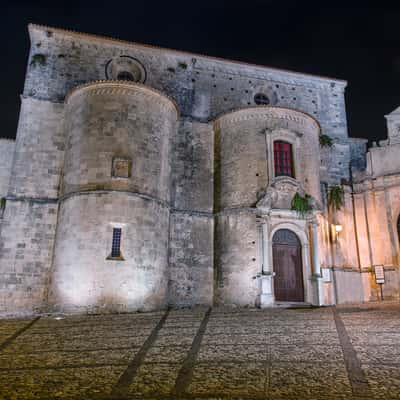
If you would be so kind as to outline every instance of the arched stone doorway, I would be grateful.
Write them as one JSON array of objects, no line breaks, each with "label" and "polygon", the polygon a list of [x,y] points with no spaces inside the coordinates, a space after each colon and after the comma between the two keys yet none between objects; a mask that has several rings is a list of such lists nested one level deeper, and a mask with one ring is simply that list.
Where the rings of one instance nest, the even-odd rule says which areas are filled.
[{"label": "arched stone doorway", "polygon": [[304,297],[303,270],[302,265],[301,243],[296,234],[290,230],[286,229],[281,229],[276,231],[272,239],[273,257],[273,269],[275,273],[274,283],[275,301],[285,301],[304,302]]}]

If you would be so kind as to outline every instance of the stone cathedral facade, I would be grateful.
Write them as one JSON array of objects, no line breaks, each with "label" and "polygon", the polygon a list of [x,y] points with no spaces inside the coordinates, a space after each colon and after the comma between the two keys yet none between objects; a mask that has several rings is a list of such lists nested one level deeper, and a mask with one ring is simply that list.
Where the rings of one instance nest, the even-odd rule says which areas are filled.
[{"label": "stone cathedral facade", "polygon": [[120,312],[200,305],[273,306],[291,304],[329,305],[339,303],[379,300],[380,289],[375,280],[375,268],[382,266],[385,273],[384,297],[399,298],[400,130],[400,110],[388,115],[388,140],[367,150],[366,140],[348,137],[343,81],[219,59],[30,24],[31,44],[16,141],[0,139],[0,185],[1,207],[0,234],[0,315],[17,315],[40,312]]}]

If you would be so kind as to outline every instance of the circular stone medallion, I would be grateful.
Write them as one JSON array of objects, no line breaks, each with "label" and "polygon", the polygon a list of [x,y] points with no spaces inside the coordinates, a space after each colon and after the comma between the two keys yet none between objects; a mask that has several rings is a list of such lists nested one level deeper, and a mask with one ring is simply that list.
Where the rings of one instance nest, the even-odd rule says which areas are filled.
[{"label": "circular stone medallion", "polygon": [[121,55],[112,59],[107,62],[105,69],[105,74],[107,79],[112,80],[123,80],[136,82],[140,83],[144,83],[146,79],[146,71],[143,65],[136,59],[130,56],[125,55]]}]

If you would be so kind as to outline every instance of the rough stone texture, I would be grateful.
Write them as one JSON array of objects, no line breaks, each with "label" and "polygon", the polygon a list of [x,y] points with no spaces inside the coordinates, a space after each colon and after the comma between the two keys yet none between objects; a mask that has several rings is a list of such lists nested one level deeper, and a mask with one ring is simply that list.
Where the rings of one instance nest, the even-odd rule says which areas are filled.
[{"label": "rough stone texture", "polygon": [[353,171],[360,171],[365,170],[366,166],[366,159],[367,145],[368,139],[353,138],[349,138],[350,140],[350,150],[351,166]]},{"label": "rough stone texture", "polygon": [[214,288],[213,256],[214,220],[211,216],[189,215],[186,213],[177,212],[171,214],[170,250],[169,263],[169,301],[172,306],[189,306],[199,304],[208,305],[212,305]]},{"label": "rough stone texture", "polygon": [[2,138],[0,140],[0,197],[6,197],[8,190],[11,172],[14,153],[15,147],[15,142],[16,141]]},{"label": "rough stone texture", "polygon": [[31,98],[22,98],[13,165],[8,193],[9,196],[48,199],[53,199],[58,197],[62,166],[64,159],[65,140],[63,126],[63,105]]},{"label": "rough stone texture", "polygon": [[177,133],[174,137],[172,149],[173,153],[172,162],[172,186],[171,201],[174,207],[181,210],[187,210],[208,212],[212,212],[214,200],[213,196],[214,184],[214,156],[213,152],[214,146],[214,134],[211,124],[202,123],[186,119],[182,119]]},{"label": "rough stone texture", "polygon": [[[147,199],[125,193],[104,193],[82,194],[68,197],[61,203],[54,256],[54,270],[49,301],[52,308],[73,311],[109,311],[146,310],[164,307],[167,303],[168,263],[168,230],[169,212],[167,208],[154,200]],[[124,261],[106,259],[111,255],[112,231],[115,226],[122,228],[121,241],[121,253]]]},{"label": "rough stone texture", "polygon": [[376,177],[393,174],[398,172],[400,168],[400,161],[398,156],[400,148],[400,144],[393,144],[389,146],[373,147],[369,149],[367,161],[367,173],[372,176]]},{"label": "rough stone texture", "polygon": [[19,313],[29,313],[47,310],[46,297],[51,276],[50,271],[51,266],[58,206],[53,203],[38,203],[31,201],[21,201],[7,200],[2,222],[0,236],[0,315]]},{"label": "rough stone texture", "polygon": [[[271,104],[291,108],[308,113],[316,118],[321,124],[323,133],[328,135],[344,146],[344,150],[333,148],[330,154],[324,155],[322,162],[322,169],[330,163],[335,165],[335,169],[327,168],[327,180],[334,182],[348,177],[348,171],[340,167],[349,163],[350,155],[344,97],[345,82],[286,71],[234,62],[174,51],[168,51],[152,47],[115,41],[91,36],[71,33],[30,25],[30,32],[32,44],[24,92],[24,96],[32,96],[60,102],[72,88],[81,83],[106,78],[106,65],[110,60],[123,54],[135,58],[144,65],[147,71],[145,84],[160,90],[174,98],[184,116],[189,116],[204,121],[212,120],[221,113],[246,106],[254,105],[254,95],[259,92],[265,92],[270,98]],[[34,61],[36,55],[44,55],[43,64]]]},{"label": "rough stone texture", "polygon": [[[176,134],[176,124],[177,112],[173,103],[163,96],[142,86],[120,83],[98,83],[76,89],[67,100],[66,123],[67,142],[64,169],[62,194],[91,190],[120,190],[150,195],[169,203],[170,173],[170,145],[171,137]],[[112,161],[117,157],[126,158],[131,164],[131,175],[128,179],[112,177]]]},{"label": "rough stone texture", "polygon": [[215,262],[217,286],[217,303],[222,304],[242,306],[254,306],[257,299],[259,282],[256,278],[261,271],[258,258],[259,254],[258,243],[258,233],[256,225],[256,214],[244,210],[243,211],[229,213],[216,217],[216,223],[215,235],[216,233],[217,250],[215,254]]},{"label": "rough stone texture", "polygon": [[215,124],[216,136],[216,171],[218,191],[215,195],[217,209],[233,208],[242,206],[253,207],[267,191],[267,187],[275,177],[273,158],[273,144],[275,140],[283,140],[292,144],[293,157],[295,168],[295,180],[304,187],[305,191],[316,199],[320,200],[320,187],[318,169],[319,163],[319,126],[315,121],[304,114],[291,110],[267,107],[257,107],[226,114],[217,120]]},{"label": "rough stone texture", "polygon": [[388,134],[388,138],[387,143],[391,145],[400,143],[400,107],[394,110],[394,111],[387,115],[385,117],[387,121]]},{"label": "rough stone texture", "polygon": [[[399,234],[397,226],[400,210],[400,188],[398,157],[398,110],[387,116],[389,137],[365,154],[366,140],[349,138],[347,132],[343,81],[158,48],[44,27],[29,25],[31,44],[15,149],[12,143],[0,141],[0,196],[7,197],[0,237],[1,312],[20,313],[44,309],[48,303],[48,291],[51,286],[51,306],[76,311],[118,311],[152,309],[170,304],[177,307],[211,303],[253,306],[269,296],[274,305],[274,264],[271,252],[273,234],[280,229],[291,229],[300,239],[305,301],[316,305],[378,299],[373,270],[376,265],[383,265],[387,274],[384,296],[399,297]],[[295,177],[277,177],[274,170],[273,140],[283,140],[292,144]],[[122,251],[125,261],[105,261],[111,249],[112,227],[122,228]],[[330,186],[343,184],[346,192],[341,210],[329,210],[327,193]],[[312,195],[313,211],[304,216],[290,208],[295,193]],[[125,71],[132,73],[135,82],[109,81]],[[320,148],[318,135],[322,133],[331,137],[334,145]],[[168,383],[179,372],[159,366]],[[268,97],[268,106],[255,105],[255,95],[261,93]],[[343,229],[337,238],[332,229],[339,223]],[[143,368],[143,380],[147,379],[149,371]],[[320,266],[328,275],[322,278]],[[55,231],[58,237],[53,252]]]},{"label": "rough stone texture", "polygon": [[221,307],[207,311],[203,308],[148,313],[109,315],[43,317],[38,320],[0,320],[0,397],[5,399],[34,400],[47,398],[74,399],[162,399],[260,399],[279,400],[283,399],[314,400],[398,399],[400,392],[399,346],[400,340],[398,316],[400,309],[397,303],[384,302],[338,307],[336,311],[328,308],[250,310]]}]

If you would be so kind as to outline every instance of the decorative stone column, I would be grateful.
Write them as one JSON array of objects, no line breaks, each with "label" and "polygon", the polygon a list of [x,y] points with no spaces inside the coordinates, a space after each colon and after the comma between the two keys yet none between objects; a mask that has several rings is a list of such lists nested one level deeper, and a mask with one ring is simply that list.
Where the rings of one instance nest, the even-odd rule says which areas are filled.
[{"label": "decorative stone column", "polygon": [[263,220],[261,225],[262,229],[262,255],[263,263],[262,274],[260,278],[260,307],[263,308],[272,306],[275,302],[275,298],[273,290],[273,277],[275,274],[272,267],[271,241],[269,239],[269,227],[267,221]]},{"label": "decorative stone column", "polygon": [[311,224],[312,253],[313,263],[313,278],[316,283],[317,305],[324,305],[324,286],[321,271],[319,251],[318,244],[318,239],[317,228],[318,224],[315,220]]}]

